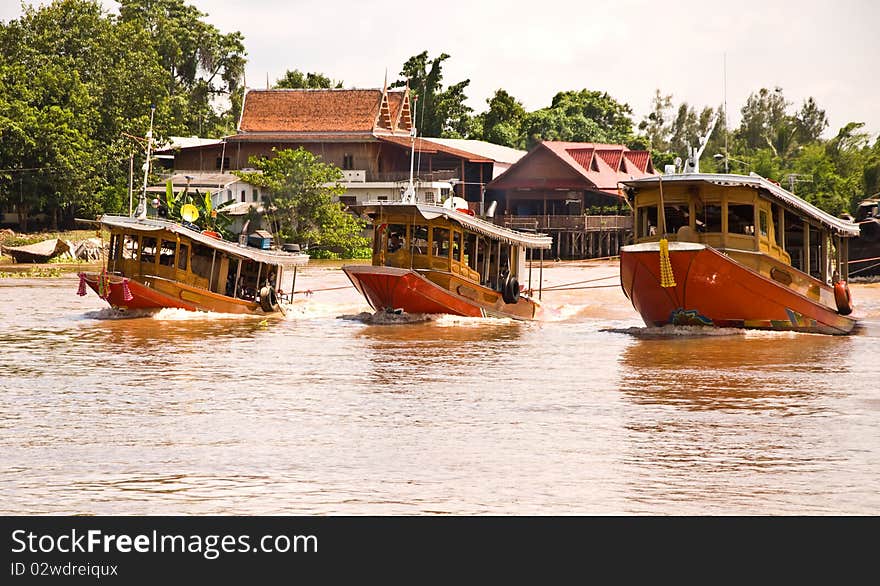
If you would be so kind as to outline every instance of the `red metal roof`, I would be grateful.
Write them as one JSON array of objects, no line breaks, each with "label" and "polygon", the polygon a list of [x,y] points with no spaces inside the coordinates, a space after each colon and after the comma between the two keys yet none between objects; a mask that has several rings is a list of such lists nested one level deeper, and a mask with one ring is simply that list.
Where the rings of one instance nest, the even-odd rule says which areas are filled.
[{"label": "red metal roof", "polygon": [[[586,187],[617,194],[617,182],[655,175],[648,151],[633,151],[624,145],[554,141],[544,141],[535,147],[525,156],[491,182],[488,186],[502,189],[506,188],[505,177],[513,174],[514,170],[527,167],[533,154],[543,150],[551,152],[563,163],[580,175],[585,181]],[[541,189],[546,183],[546,178],[534,177],[534,188]],[[520,178],[516,183],[517,187],[527,187]]]}]

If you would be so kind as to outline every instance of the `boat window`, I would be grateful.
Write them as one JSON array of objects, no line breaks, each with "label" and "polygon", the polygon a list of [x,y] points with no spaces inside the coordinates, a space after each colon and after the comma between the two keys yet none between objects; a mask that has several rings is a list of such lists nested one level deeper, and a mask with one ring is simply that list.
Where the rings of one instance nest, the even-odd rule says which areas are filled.
[{"label": "boat window", "polygon": [[646,237],[655,235],[656,231],[658,214],[658,206],[640,206],[638,209],[638,221],[639,237]]},{"label": "boat window", "polygon": [[390,253],[394,253],[401,249],[401,248],[406,249],[406,224],[389,224],[387,228],[388,237],[387,242],[387,251]]},{"label": "boat window", "polygon": [[449,243],[450,229],[434,227],[432,230],[432,256],[447,257],[449,256],[449,251],[450,241]]},{"label": "boat window", "polygon": [[159,264],[163,266],[173,267],[175,266],[176,242],[162,239],[162,244],[160,249]]},{"label": "boat window", "polygon": [[754,220],[754,205],[732,205],[728,204],[728,229],[729,233],[738,234],[754,235],[755,231]]},{"label": "boat window", "polygon": [[411,246],[412,244],[414,254],[427,254],[428,236],[428,226],[424,225],[412,225],[412,239]]},{"label": "boat window", "polygon": [[684,226],[689,226],[689,209],[688,205],[666,205],[664,207],[666,228],[666,233],[672,234],[677,233],[678,229]]},{"label": "boat window", "polygon": [[759,210],[759,226],[760,236],[764,237],[768,237],[768,221],[767,212],[764,210]]},{"label": "boat window", "polygon": [[462,239],[462,232],[455,230],[453,233],[452,254],[453,260],[459,262],[461,261]]},{"label": "boat window", "polygon": [[698,231],[711,232],[718,233],[722,232],[722,209],[720,205],[714,205],[708,204],[703,207],[703,211],[702,226],[698,222],[697,227]]},{"label": "boat window", "polygon": [[123,236],[123,243],[122,258],[125,260],[133,260],[137,262],[138,258],[139,243],[137,238],[127,234]]},{"label": "boat window", "polygon": [[[206,246],[194,243],[192,254],[192,272],[201,278],[209,279],[211,274],[212,261],[214,261],[213,250]],[[183,255],[184,244],[181,247],[181,254]],[[219,257],[216,261],[218,265],[220,261]]]},{"label": "boat window", "polygon": [[477,234],[470,232],[465,232],[464,241],[464,256],[462,262],[471,268],[476,270],[476,263],[477,261],[474,255],[476,248]]},{"label": "boat window", "polygon": [[146,263],[154,263],[155,259],[157,242],[155,237],[147,237],[143,237],[141,242],[142,248],[141,262]]},{"label": "boat window", "polygon": [[188,246],[185,244],[181,244],[178,257],[178,268],[181,270],[186,270],[188,265]]}]

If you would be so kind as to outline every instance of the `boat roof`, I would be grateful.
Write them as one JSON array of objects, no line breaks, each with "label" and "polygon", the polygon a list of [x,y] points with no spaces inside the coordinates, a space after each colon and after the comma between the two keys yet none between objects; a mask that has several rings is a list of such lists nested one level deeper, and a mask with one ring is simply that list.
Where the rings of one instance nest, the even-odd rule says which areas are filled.
[{"label": "boat roof", "polygon": [[291,253],[283,251],[267,250],[241,246],[236,242],[231,242],[212,237],[172,221],[156,218],[140,218],[123,216],[103,215],[99,221],[104,225],[130,231],[149,232],[161,232],[165,231],[178,234],[209,247],[240,258],[246,258],[263,263],[286,266],[302,263],[309,255],[302,253]]},{"label": "boat roof", "polygon": [[620,182],[628,187],[635,188],[648,184],[659,183],[709,183],[721,186],[742,186],[762,189],[772,198],[819,222],[832,231],[844,236],[858,236],[860,232],[859,226],[852,222],[834,216],[816,207],[778,185],[756,174],[747,176],[727,174],[688,173],[644,178]]},{"label": "boat roof", "polygon": [[379,201],[349,206],[354,211],[372,216],[388,213],[411,215],[414,219],[417,214],[426,220],[430,220],[440,217],[457,223],[470,230],[499,241],[536,249],[550,249],[552,245],[552,237],[539,233],[530,233],[518,231],[496,225],[484,219],[476,217],[454,209],[432,204],[418,203],[388,202]]}]

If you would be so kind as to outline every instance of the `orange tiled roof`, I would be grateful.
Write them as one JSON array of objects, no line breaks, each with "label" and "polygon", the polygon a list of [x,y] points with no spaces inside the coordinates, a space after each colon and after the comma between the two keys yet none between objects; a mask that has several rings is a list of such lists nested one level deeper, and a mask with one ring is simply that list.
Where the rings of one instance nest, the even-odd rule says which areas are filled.
[{"label": "orange tiled roof", "polygon": [[408,96],[403,92],[384,92],[380,89],[278,89],[273,90],[249,90],[245,96],[239,128],[239,132],[302,133],[350,132],[371,133],[375,131],[394,132],[408,132],[409,128],[402,119],[397,127],[397,119],[402,108],[408,105]]}]

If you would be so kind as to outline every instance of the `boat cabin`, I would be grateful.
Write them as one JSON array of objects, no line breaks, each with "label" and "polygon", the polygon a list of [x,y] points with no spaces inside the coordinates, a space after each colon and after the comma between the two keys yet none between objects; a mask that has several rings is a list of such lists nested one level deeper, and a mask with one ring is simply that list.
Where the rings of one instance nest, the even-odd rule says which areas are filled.
[{"label": "boat cabin", "polygon": [[413,215],[411,211],[402,213],[386,212],[374,219],[373,265],[413,269],[457,275],[463,279],[498,291],[509,275],[521,280],[526,273],[527,249],[521,244],[511,240],[503,240],[441,214],[429,219],[419,214]]},{"label": "boat cabin", "polygon": [[778,281],[788,284],[798,276],[789,267],[825,283],[848,278],[847,257],[847,238],[857,234],[857,228],[816,208],[772,182],[760,177],[745,176],[689,174],[626,183],[634,211],[634,243],[657,241],[664,237],[670,241],[701,243],[724,252],[739,262]]},{"label": "boat cabin", "polygon": [[441,286],[449,287],[451,278],[455,281],[462,280],[495,290],[500,291],[511,278],[531,289],[531,260],[536,257],[543,259],[543,251],[551,246],[552,239],[546,235],[523,233],[498,226],[464,211],[428,204],[392,204],[366,204],[355,208],[371,219],[373,224],[372,265],[411,269],[419,272]]},{"label": "boat cabin", "polygon": [[146,225],[124,217],[109,219],[105,217],[102,221],[109,229],[111,234],[107,271],[140,281],[150,278],[157,278],[205,290],[236,299],[254,301],[261,287],[270,285],[280,292],[283,275],[284,264],[270,252],[248,248],[166,222],[155,220]]}]

